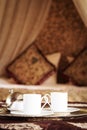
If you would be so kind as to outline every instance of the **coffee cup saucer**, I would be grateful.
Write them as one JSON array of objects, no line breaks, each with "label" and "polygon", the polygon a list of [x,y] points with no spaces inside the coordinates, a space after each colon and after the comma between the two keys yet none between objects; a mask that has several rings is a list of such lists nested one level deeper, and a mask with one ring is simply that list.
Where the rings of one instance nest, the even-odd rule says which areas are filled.
[{"label": "coffee cup saucer", "polygon": [[15,116],[26,117],[40,117],[53,116],[51,117],[56,116],[65,116],[69,115],[69,114],[80,110],[81,109],[70,107],[68,107],[66,111],[62,112],[54,112],[50,110],[52,109],[48,108],[44,108],[41,112],[42,113],[35,115],[37,114],[32,115],[28,114],[26,114],[22,111],[16,110],[11,110],[10,113],[11,114]]},{"label": "coffee cup saucer", "polygon": [[50,110],[44,109],[43,109],[40,114],[36,114],[30,115],[32,114],[26,114],[22,111],[14,110],[10,111],[11,114],[20,116],[29,117],[40,117],[49,116],[54,114],[55,113]]},{"label": "coffee cup saucer", "polygon": [[57,112],[54,113],[71,113],[81,110],[79,108],[69,107],[67,107],[67,110],[61,111],[61,110]]}]

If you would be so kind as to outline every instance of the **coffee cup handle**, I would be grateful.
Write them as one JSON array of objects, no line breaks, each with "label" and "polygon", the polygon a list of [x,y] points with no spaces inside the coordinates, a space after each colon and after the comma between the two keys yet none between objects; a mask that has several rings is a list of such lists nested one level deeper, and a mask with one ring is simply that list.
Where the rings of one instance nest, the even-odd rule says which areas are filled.
[{"label": "coffee cup handle", "polygon": [[49,94],[45,94],[42,98],[41,100],[44,100],[45,102],[41,108],[43,108],[41,109],[45,108],[45,107],[48,103],[49,108],[51,108],[51,105],[49,101],[50,95]]}]

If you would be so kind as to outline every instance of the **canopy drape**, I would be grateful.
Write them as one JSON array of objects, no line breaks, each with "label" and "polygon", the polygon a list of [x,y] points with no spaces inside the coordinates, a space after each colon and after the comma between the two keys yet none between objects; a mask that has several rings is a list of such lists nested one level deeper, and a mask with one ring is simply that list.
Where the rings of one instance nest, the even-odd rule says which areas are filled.
[{"label": "canopy drape", "polygon": [[86,27],[87,27],[87,0],[73,0],[74,3],[83,21]]},{"label": "canopy drape", "polygon": [[5,71],[5,69],[8,63],[9,63],[18,55],[24,50],[32,43],[33,43],[37,36],[40,32],[41,28],[42,28],[48,14],[49,9],[51,4],[51,0],[0,0],[0,75],[2,75]]}]

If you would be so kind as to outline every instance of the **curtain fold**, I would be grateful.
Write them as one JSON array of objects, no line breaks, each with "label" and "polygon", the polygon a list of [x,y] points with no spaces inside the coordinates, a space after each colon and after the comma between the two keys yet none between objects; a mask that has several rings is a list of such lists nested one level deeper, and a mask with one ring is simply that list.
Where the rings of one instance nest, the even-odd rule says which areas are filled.
[{"label": "curtain fold", "polygon": [[74,3],[78,12],[80,15],[86,27],[87,27],[87,0],[73,0]]},{"label": "curtain fold", "polygon": [[50,8],[51,2],[51,0],[0,0],[0,75],[4,74],[7,64],[11,62],[15,57],[21,53],[31,44],[32,44],[40,32],[43,26],[48,14]]}]

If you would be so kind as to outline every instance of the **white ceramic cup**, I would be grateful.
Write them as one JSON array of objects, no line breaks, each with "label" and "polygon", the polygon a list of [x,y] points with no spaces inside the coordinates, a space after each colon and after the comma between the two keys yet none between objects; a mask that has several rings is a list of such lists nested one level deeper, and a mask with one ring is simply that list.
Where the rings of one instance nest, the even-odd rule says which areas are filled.
[{"label": "white ceramic cup", "polygon": [[41,110],[45,107],[46,103],[44,103],[44,104],[41,108],[41,103],[43,99],[44,98],[46,102],[46,98],[44,97],[45,96],[41,97],[41,94],[24,94],[23,97],[23,105],[24,109],[23,110],[24,114],[35,115],[41,114]]},{"label": "white ceramic cup", "polygon": [[23,101],[14,101],[10,108],[10,110],[17,111],[23,111]]},{"label": "white ceramic cup", "polygon": [[67,111],[68,101],[68,93],[66,92],[51,92],[50,96],[51,100],[51,110],[54,112],[66,112]]}]

